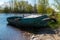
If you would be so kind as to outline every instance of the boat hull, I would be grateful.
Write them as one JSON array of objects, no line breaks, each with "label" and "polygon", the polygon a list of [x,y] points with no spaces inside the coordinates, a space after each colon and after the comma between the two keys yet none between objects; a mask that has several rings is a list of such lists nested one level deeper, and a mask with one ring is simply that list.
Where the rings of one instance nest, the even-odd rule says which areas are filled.
[{"label": "boat hull", "polygon": [[[11,17],[7,18],[8,23],[15,26],[20,27],[47,27],[48,26],[48,22],[51,20],[46,19],[48,20],[41,20],[44,19],[44,17],[43,15],[42,17],[34,18],[25,18],[25,19],[22,17]],[[45,17],[46,18],[48,18],[48,16]]]}]

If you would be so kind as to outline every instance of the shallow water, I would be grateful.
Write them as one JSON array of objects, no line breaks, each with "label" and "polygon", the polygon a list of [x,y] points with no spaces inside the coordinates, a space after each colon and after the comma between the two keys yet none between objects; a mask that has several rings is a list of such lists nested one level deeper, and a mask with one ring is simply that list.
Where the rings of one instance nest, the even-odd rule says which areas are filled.
[{"label": "shallow water", "polygon": [[0,14],[0,40],[25,40],[24,35],[23,37],[22,31],[18,29],[11,26],[7,25],[8,23],[7,21],[7,17],[16,16],[23,16],[19,14]]}]

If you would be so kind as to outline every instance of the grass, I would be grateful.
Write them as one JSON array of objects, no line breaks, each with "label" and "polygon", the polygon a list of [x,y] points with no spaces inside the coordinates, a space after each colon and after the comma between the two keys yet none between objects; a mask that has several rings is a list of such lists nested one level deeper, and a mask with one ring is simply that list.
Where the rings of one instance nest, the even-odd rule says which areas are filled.
[{"label": "grass", "polygon": [[55,14],[57,15],[56,20],[57,18],[57,23],[51,22],[49,22],[49,26],[53,29],[56,29],[60,27],[60,14]]}]

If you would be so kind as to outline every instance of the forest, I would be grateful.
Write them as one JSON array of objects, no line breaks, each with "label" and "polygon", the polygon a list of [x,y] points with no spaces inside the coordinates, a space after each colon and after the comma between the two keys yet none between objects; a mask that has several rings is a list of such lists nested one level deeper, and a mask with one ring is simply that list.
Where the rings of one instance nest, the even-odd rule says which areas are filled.
[{"label": "forest", "polygon": [[[33,6],[31,3],[30,5],[28,1],[23,1],[25,0],[19,1],[15,0],[11,0],[9,3],[10,6],[6,5],[5,6],[2,10],[0,6],[0,12],[5,13],[43,13],[43,14],[48,13],[59,12],[57,11],[53,8],[50,6],[49,0],[37,0],[37,3],[36,2]],[[60,4],[59,2],[60,0],[54,0],[54,2],[56,3],[52,4],[56,9],[60,10],[60,7],[59,9],[60,6],[59,7]],[[36,0],[35,0],[35,1],[36,1]]]}]

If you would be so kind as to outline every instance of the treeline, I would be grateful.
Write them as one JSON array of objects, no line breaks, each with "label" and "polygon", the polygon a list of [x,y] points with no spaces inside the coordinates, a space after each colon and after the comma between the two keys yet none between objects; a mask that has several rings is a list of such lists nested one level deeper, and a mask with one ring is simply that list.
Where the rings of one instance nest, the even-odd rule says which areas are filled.
[{"label": "treeline", "polygon": [[0,11],[0,12],[11,13],[37,13],[36,4],[34,6],[30,4],[26,1],[21,1],[17,2],[13,2],[15,3],[10,6],[11,7],[5,6],[3,10]]},{"label": "treeline", "polygon": [[[50,7],[49,8],[49,4],[48,0],[38,0],[38,3],[33,5],[29,4],[27,1],[16,1],[16,0],[13,2],[15,3],[9,6],[11,7],[5,6],[3,10],[0,10],[0,12],[11,13],[52,13],[56,11]],[[12,2],[11,1],[11,3],[12,3]]]}]

